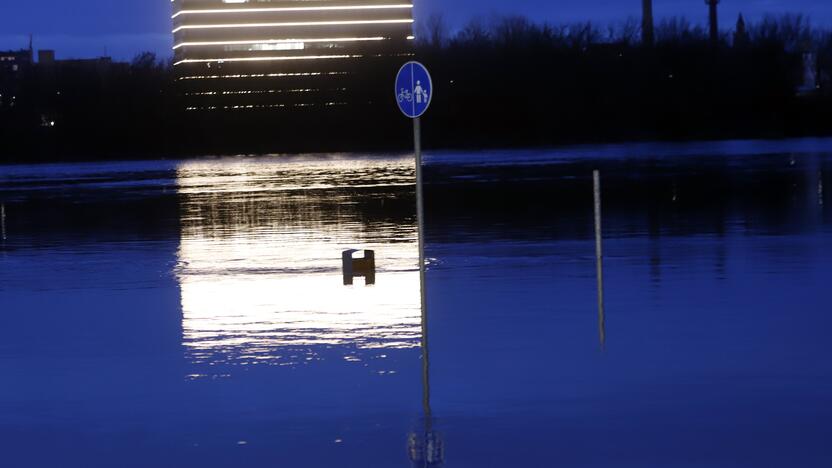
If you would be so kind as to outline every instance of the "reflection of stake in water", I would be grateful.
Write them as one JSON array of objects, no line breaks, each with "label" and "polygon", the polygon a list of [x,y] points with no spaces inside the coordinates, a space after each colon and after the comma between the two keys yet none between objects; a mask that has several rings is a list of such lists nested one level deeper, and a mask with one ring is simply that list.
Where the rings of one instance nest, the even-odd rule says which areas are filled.
[{"label": "reflection of stake in water", "polygon": [[5,206],[3,203],[0,207],[0,237],[4,242],[6,239],[6,217]]},{"label": "reflection of stake in water", "polygon": [[598,289],[598,312],[599,338],[602,350],[605,348],[606,335],[605,326],[604,296],[603,285],[603,261],[602,238],[601,196],[600,173],[596,169],[593,173],[594,197],[595,238],[596,242],[596,262]]}]

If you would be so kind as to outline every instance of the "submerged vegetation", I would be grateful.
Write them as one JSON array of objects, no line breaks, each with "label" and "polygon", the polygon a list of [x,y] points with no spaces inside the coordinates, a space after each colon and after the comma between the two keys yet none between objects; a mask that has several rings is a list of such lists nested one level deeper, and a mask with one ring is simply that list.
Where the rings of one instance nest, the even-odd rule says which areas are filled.
[{"label": "submerged vegetation", "polygon": [[[787,15],[749,23],[740,20],[732,30],[722,32],[717,45],[709,39],[707,30],[682,18],[666,18],[655,25],[655,44],[642,44],[639,21],[631,19],[605,28],[593,23],[554,25],[516,16],[474,20],[452,33],[440,15],[426,18],[418,35],[415,56],[432,70],[437,96],[424,123],[426,144],[435,147],[471,147],[545,145],[564,143],[645,139],[690,139],[744,137],[775,137],[832,134],[832,31],[813,28],[805,16]],[[69,158],[174,156],[192,154],[377,149],[404,149],[409,147],[409,123],[397,114],[389,89],[395,70],[384,66],[372,71],[375,77],[351,89],[362,105],[300,110],[185,112],[171,64],[145,52],[128,64],[85,65],[46,71],[36,65],[15,87],[15,105],[0,101],[0,160],[20,160]]]}]

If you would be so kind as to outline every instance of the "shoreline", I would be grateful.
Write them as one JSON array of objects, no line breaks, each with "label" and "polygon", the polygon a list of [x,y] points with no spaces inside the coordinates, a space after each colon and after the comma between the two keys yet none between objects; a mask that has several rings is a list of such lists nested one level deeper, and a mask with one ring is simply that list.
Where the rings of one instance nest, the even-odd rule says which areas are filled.
[{"label": "shoreline", "polygon": [[[482,154],[504,155],[514,153],[551,153],[555,156],[573,159],[584,157],[588,159],[609,156],[630,158],[639,156],[662,157],[709,156],[724,155],[739,156],[745,154],[759,155],[798,151],[802,153],[832,149],[832,135],[812,135],[780,138],[742,138],[665,140],[657,139],[587,142],[544,145],[532,145],[429,148],[425,150],[426,163],[435,162],[449,155]],[[91,158],[41,158],[33,160],[0,160],[0,167],[7,166],[141,162],[183,161],[205,159],[281,157],[346,155],[408,157],[412,151],[402,147],[388,147],[388,148],[309,151],[214,153],[195,154],[191,153]],[[800,145],[798,150],[792,145]]]}]

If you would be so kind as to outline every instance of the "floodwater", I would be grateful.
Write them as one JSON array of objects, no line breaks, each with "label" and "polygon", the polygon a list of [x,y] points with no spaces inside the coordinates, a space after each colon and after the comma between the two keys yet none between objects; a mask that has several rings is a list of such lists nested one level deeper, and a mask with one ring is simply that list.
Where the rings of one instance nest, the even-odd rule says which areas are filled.
[{"label": "floodwater", "polygon": [[[428,364],[423,358],[413,161],[410,156],[356,154],[211,158],[183,161],[0,166],[0,466],[7,467],[548,467],[832,467],[829,421],[832,417],[832,307],[832,140],[789,141],[591,146],[543,151],[435,153],[426,156]],[[376,251],[376,284],[343,285],[341,251],[351,248]],[[604,245],[604,316],[598,316],[592,173],[601,171]]]}]

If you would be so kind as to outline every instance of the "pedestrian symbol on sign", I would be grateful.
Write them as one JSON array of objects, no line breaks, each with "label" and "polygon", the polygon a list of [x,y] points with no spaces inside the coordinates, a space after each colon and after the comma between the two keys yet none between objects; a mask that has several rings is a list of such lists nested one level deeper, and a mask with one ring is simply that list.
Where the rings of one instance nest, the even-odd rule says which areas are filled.
[{"label": "pedestrian symbol on sign", "polygon": [[399,71],[396,81],[396,95],[400,110],[407,116],[411,118],[416,118],[422,115],[426,111],[430,104],[432,99],[432,83],[431,78],[426,68],[421,64],[417,62],[408,62]]},{"label": "pedestrian symbol on sign", "polygon": [[421,81],[416,81],[416,87],[414,88],[414,92],[416,96],[416,103],[421,104],[428,101],[428,93],[423,89],[421,85]]}]

